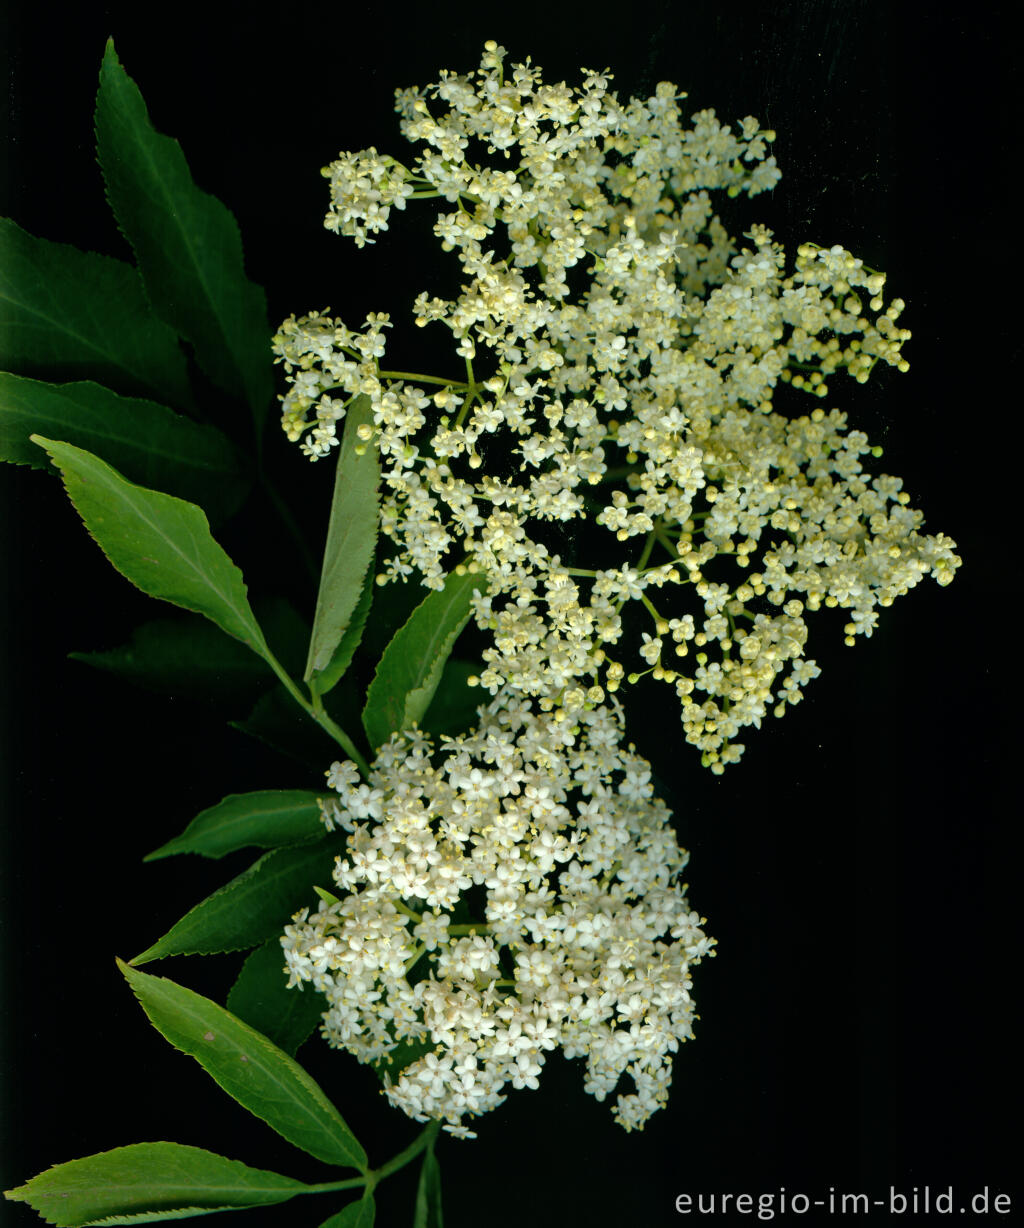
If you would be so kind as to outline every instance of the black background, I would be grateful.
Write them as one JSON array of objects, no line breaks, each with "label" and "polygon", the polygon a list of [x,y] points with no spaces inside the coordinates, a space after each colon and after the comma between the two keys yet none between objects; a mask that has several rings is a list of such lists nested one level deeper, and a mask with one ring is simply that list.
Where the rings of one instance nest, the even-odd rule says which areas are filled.
[{"label": "black background", "polygon": [[[639,716],[632,733],[657,768],[691,858],[691,896],[720,942],[718,957],[697,970],[698,1038],[677,1056],[671,1106],[630,1137],[583,1090],[578,1064],[550,1062],[539,1093],[514,1093],[471,1142],[440,1147],[448,1225],[670,1224],[679,1193],[921,1190],[1015,1192],[1014,1116],[1019,1104],[1019,874],[1014,854],[1019,676],[1019,313],[1007,308],[1020,281],[1012,180],[1018,168],[1020,115],[1012,101],[1009,9],[987,2],[939,16],[932,6],[876,2],[702,3],[610,7],[529,4],[483,17],[469,6],[290,5],[258,15],[251,5],[67,6],[13,4],[6,13],[8,174],[0,210],[36,234],[124,257],[129,254],[105,208],[92,146],[91,108],[106,35],[146,97],[156,128],[180,139],[198,184],[227,202],[241,224],[249,275],[268,290],[271,320],[325,306],[355,322],[369,309],[402,314],[424,281],[416,271],[430,224],[409,214],[363,253],[321,229],[327,189],[318,172],[341,148],[400,148],[391,90],[473,67],[488,36],[572,83],[580,66],[612,69],[620,95],[644,93],[669,78],[728,121],[752,113],[777,130],[781,185],[744,208],[787,242],[841,243],[889,274],[889,288],[907,300],[909,374],[886,373],[863,388],[836,378],[831,399],[885,447],[884,470],[901,475],[931,528],[956,538],[966,563],[951,589],[925,584],[890,609],[872,640],[844,650],[837,621],[812,624],[810,651],[825,669],[798,710],[749,738],[745,760],[719,780],[704,772],[672,723]],[[160,612],[107,567],[52,478],[12,468],[3,473],[6,616],[3,905],[6,1098],[3,1185],[10,1187],[52,1163],[136,1140],[175,1139],[315,1181],[328,1175],[229,1102],[201,1071],[150,1030],[112,963],[145,947],[190,905],[247,863],[140,862],[140,857],[225,793],[261,787],[317,787],[316,777],[229,729],[212,705],[133,690],[64,657],[69,650],[119,645],[135,623]],[[379,1164],[415,1132],[377,1096],[373,1076],[313,1041],[301,1052]],[[274,461],[318,550],[331,474],[309,467],[271,431]],[[290,588],[295,571],[283,542],[226,528],[223,538],[255,586]],[[153,967],[211,993],[241,961],[227,956]],[[318,1225],[337,1206],[327,1197],[246,1214],[251,1224]],[[411,1223],[412,1174],[383,1187],[379,1224]],[[396,327],[393,366],[432,362],[421,336]],[[38,1223],[25,1207],[5,1205],[5,1223]]]}]

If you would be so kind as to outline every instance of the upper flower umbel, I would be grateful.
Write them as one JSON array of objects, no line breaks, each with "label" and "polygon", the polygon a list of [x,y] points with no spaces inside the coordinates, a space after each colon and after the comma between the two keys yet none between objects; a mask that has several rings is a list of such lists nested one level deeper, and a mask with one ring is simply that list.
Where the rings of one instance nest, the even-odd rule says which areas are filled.
[{"label": "upper flower umbel", "polygon": [[[945,584],[959,563],[949,538],[926,536],[897,479],[865,472],[869,443],[836,408],[790,419],[774,407],[780,384],[824,400],[840,370],[862,383],[879,363],[905,370],[901,300],[885,300],[885,276],[844,249],[803,244],[792,261],[767,228],[754,225],[740,242],[730,237],[712,207],[714,192],[755,195],[780,177],[767,149],[773,135],[748,116],[735,131],[704,110],[683,125],[676,86],[661,84],[652,98],[619,103],[605,74],[584,69],[581,86],[545,85],[529,61],[505,73],[503,49],[489,43],[479,71],[397,94],[404,134],[425,148],[409,168],[372,150],[343,156],[326,171],[333,189],[328,225],[363,242],[387,227],[390,209],[421,197],[442,200],[434,234],[462,264],[462,292],[450,302],[424,292],[415,300],[415,323],[446,326],[466,377],[410,376],[382,368],[388,315],[372,314],[358,332],[323,314],[285,321],[274,341],[291,383],[283,399],[285,429],[313,459],[330,451],[349,399],[368,396],[383,472],[382,531],[394,547],[382,566],[382,580],[415,575],[436,589],[456,562],[466,561],[488,574],[488,594],[477,599],[477,624],[492,636],[479,680],[493,692],[507,686],[573,714],[646,672],[676,688],[687,738],[716,772],[740,756],[740,732],[797,701],[819,667],[806,657],[807,615],[824,603],[850,610],[845,639],[871,633],[878,611],[929,574]],[[645,609],[642,641],[626,644],[622,610],[633,601]],[[548,544],[559,525],[593,525],[604,532],[572,534],[573,556]]]}]

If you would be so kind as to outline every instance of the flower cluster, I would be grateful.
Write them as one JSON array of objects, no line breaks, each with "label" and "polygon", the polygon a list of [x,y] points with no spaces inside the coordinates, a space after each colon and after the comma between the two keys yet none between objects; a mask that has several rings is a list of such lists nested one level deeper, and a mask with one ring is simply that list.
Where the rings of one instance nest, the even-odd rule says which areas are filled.
[{"label": "flower cluster", "polygon": [[363,244],[388,227],[391,209],[428,196],[445,202],[433,227],[443,249],[457,254],[463,277],[461,293],[451,302],[423,292],[415,301],[415,323],[447,328],[466,377],[408,376],[382,368],[390,316],[374,313],[356,330],[323,313],[284,322],[274,341],[290,382],[282,401],[284,430],[314,459],[330,452],[351,399],[368,397],[375,425],[362,428],[381,453],[383,480],[382,530],[394,546],[379,578],[416,576],[435,589],[460,561],[482,568],[490,581],[474,612],[491,639],[479,681],[494,694],[508,686],[575,721],[583,709],[646,672],[676,688],[686,737],[715,772],[741,755],[740,731],[798,701],[819,667],[806,654],[806,614],[824,604],[850,610],[846,641],[872,631],[878,611],[928,575],[945,584],[959,563],[949,538],[926,536],[897,479],[864,473],[867,440],[835,409],[790,419],[776,411],[773,398],[784,383],[822,400],[840,370],[862,383],[879,362],[905,371],[901,300],[884,298],[885,277],[845,250],[802,245],[791,263],[768,229],[754,225],[741,244],[730,236],[711,203],[714,193],[755,195],[778,182],[769,133],[748,116],[735,131],[704,110],[683,125],[677,88],[665,83],[648,99],[619,103],[606,74],[585,70],[580,88],[545,84],[529,61],[505,72],[502,48],[488,43],[479,71],[397,94],[403,133],[424,148],[410,168],[372,149],[342,156],[324,171],[332,186],[327,226]]},{"label": "flower cluster", "polygon": [[671,1055],[693,1032],[689,969],[713,948],[679,881],[688,857],[672,834],[667,807],[653,793],[649,765],[624,743],[620,710],[603,704],[584,712],[575,726],[533,709],[506,689],[484,710],[473,733],[434,746],[417,729],[394,737],[382,747],[365,784],[350,763],[334,764],[328,778],[340,797],[323,805],[326,823],[348,828],[347,855],[337,861],[333,878],[346,895],[297,915],[282,939],[292,985],[311,984],[327,998],[322,1032],[330,1043],[384,1069],[387,1099],[417,1120],[440,1119],[456,1134],[471,1135],[466,1121],[501,1104],[506,1088],[536,1087],[548,1053],[560,1047],[567,1057],[586,1057],[586,1090],[602,1101],[630,1078],[633,1090],[619,1091],[613,1113],[626,1129],[638,1128],[667,1101]]}]

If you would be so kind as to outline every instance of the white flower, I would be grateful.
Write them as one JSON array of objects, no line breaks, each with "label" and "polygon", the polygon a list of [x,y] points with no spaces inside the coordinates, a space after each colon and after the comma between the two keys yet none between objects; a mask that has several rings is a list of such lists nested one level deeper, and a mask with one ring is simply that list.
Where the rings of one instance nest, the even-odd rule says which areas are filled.
[{"label": "white flower", "polygon": [[[389,316],[371,313],[360,330],[320,312],[284,321],[273,342],[289,382],[281,401],[283,429],[313,460],[330,454],[352,397],[368,397],[382,466],[383,581],[416,576],[435,590],[458,561],[487,575],[488,593],[475,606],[476,625],[489,637],[479,682],[493,694],[506,688],[556,704],[571,723],[591,690],[611,693],[643,671],[673,687],[680,699],[683,733],[714,772],[739,757],[735,735],[800,697],[781,677],[805,652],[808,615],[826,604],[851,610],[847,643],[872,632],[878,612],[927,576],[948,584],[960,562],[946,536],[927,536],[898,479],[865,471],[870,443],[839,411],[776,412],[777,397],[828,398],[841,371],[863,383],[879,363],[905,370],[901,299],[884,300],[885,276],[842,247],[803,243],[791,257],[766,227],[754,224],[735,240],[715,213],[717,193],[756,195],[779,181],[768,132],[750,116],[729,128],[708,108],[683,120],[676,86],[661,82],[652,98],[618,101],[607,74],[583,69],[581,86],[547,85],[533,64],[505,66],[503,48],[487,43],[479,69],[396,95],[402,132],[420,151],[408,167],[372,149],[342,155],[324,171],[332,186],[327,225],[363,245],[389,225],[390,211],[417,194],[442,201],[433,233],[459,263],[459,294],[448,300],[424,291],[415,298],[413,318],[450,336],[441,375],[416,378],[381,369]],[[655,624],[636,639],[623,631],[625,602],[642,603]],[[577,531],[587,518],[605,533]],[[478,163],[480,145],[496,157]]]},{"label": "white flower", "polygon": [[[587,1058],[586,1086],[602,1099],[630,1079],[612,1112],[626,1129],[639,1128],[667,1099],[672,1054],[692,1033],[691,966],[713,950],[679,880],[688,858],[675,841],[666,807],[653,795],[648,764],[624,747],[621,711],[609,706],[584,711],[569,731],[552,715],[532,710],[506,690],[481,712],[477,730],[433,748],[420,734],[394,737],[372,767],[369,791],[385,800],[379,818],[355,826],[333,878],[346,893],[340,902],[297,914],[282,940],[292,986],[310,982],[325,998],[323,1031],[329,1043],[386,1069],[385,1094],[394,1105],[419,1120],[440,1119],[460,1137],[470,1136],[465,1121],[499,1106],[508,1088],[537,1088],[548,1053],[560,1047],[570,1056]],[[363,789],[335,766],[343,810]],[[468,911],[478,892],[482,913]],[[400,1067],[391,1058],[400,1045],[404,1054]]]}]

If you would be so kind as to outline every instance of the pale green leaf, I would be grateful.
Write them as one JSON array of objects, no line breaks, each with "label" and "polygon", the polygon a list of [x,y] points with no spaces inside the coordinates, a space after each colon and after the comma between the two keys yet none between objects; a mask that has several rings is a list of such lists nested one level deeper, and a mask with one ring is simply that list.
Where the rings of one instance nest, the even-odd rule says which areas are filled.
[{"label": "pale green leaf", "polygon": [[214,519],[222,519],[237,509],[246,490],[236,450],[226,436],[214,427],[194,422],[153,401],[121,396],[107,388],[90,381],[53,384],[0,372],[0,460],[53,470],[44,453],[30,440],[33,433],[63,440],[99,456],[132,481],[201,504]]},{"label": "pale green leaf", "polygon": [[268,790],[239,794],[233,794],[198,814],[181,834],[146,856],[143,860],[150,861],[182,853],[196,853],[213,859],[245,847],[273,848],[305,842],[322,835],[324,830],[315,793],[297,790]]},{"label": "pale green leaf", "polygon": [[344,847],[343,835],[335,834],[315,843],[274,850],[263,855],[247,870],[195,906],[155,943],[132,960],[134,966],[175,955],[206,954],[249,949],[280,933],[296,911],[314,901],[314,885],[330,880],[335,857]]},{"label": "pale green leaf", "polygon": [[359,428],[372,426],[373,416],[368,397],[358,396],[348,408],[337,465],[334,492],[308,658],[304,677],[307,681],[328,669],[364,590],[364,578],[373,559],[377,536],[379,463],[376,447],[359,439]]},{"label": "pale green leaf", "polygon": [[236,1016],[266,1036],[291,1057],[316,1028],[327,1007],[325,999],[309,985],[289,989],[279,934],[259,947],[248,956],[227,998],[227,1007]]},{"label": "pale green leaf", "polygon": [[313,1078],[294,1060],[258,1032],[209,999],[167,979],[142,973],[118,961],[120,968],[151,1022],[172,1045],[193,1057],[227,1093],[289,1142],[328,1164],[353,1167],[365,1172],[368,1158],[338,1112]]},{"label": "pale green leaf", "polygon": [[32,236],[9,219],[0,218],[0,366],[19,374],[61,380],[97,380],[126,393],[155,397],[158,402],[188,407],[192,404],[185,359],[174,331],[153,313],[137,271],[126,262]]},{"label": "pale green leaf", "polygon": [[199,507],[174,497],[133,484],[100,459],[72,445],[32,435],[33,441],[45,448],[63,476],[65,487],[86,527],[116,569],[145,593],[200,613],[264,657],[268,653],[266,642],[249,605],[242,574],[210,534],[207,518]]},{"label": "pale green leaf", "polygon": [[166,1142],[138,1143],[53,1166],[16,1189],[6,1191],[5,1198],[28,1203],[49,1223],[65,1228],[78,1228],[118,1216],[129,1216],[119,1222],[151,1222],[157,1219],[182,1218],[217,1211],[284,1202],[307,1188],[303,1183],[276,1173],[255,1168],[195,1147]]},{"label": "pale green leaf", "polygon": [[112,40],[108,42],[102,66],[95,115],[98,156],[109,200],[119,225],[133,249],[147,293],[157,314],[193,345],[199,364],[218,386],[247,400],[260,424],[273,394],[271,340],[264,292],[245,278],[241,240],[235,218],[221,202],[196,187],[178,142],[154,131],[141,94],[118,60]]},{"label": "pale green leaf", "polygon": [[443,590],[433,592],[416,608],[385,649],[368,690],[363,715],[363,724],[372,747],[377,748],[395,732],[421,720],[428,708],[440,681],[442,670],[458,636],[469,620],[474,593],[487,584],[482,574],[452,574],[448,577]]},{"label": "pale green leaf", "polygon": [[375,589],[375,573],[372,560],[363,580],[363,586],[356,606],[350,617],[349,622],[329,663],[323,672],[316,674],[313,684],[318,692],[323,695],[332,690],[343,677],[348,669],[361,642],[371,608]]}]

